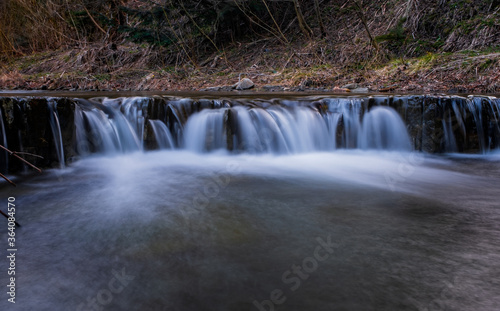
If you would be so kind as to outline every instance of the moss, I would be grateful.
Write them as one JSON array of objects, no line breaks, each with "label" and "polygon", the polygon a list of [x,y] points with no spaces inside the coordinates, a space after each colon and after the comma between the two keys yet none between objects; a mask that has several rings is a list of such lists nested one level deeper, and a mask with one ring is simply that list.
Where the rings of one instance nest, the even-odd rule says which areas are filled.
[{"label": "moss", "polygon": [[500,17],[496,13],[495,16],[486,18],[481,15],[479,15],[471,19],[464,20],[457,23],[454,29],[460,31],[464,34],[470,34],[476,30],[482,29],[486,27],[492,27],[499,26],[498,18]]},{"label": "moss", "polygon": [[390,28],[389,32],[383,35],[375,37],[375,41],[380,42],[389,41],[396,42],[400,44],[401,44],[405,41],[407,36],[406,34],[406,30],[403,26],[406,20],[406,18],[401,18],[403,19],[400,19],[397,25],[391,29]]},{"label": "moss", "polygon": [[485,61],[480,64],[479,69],[480,71],[484,71],[488,69],[498,63],[496,59],[486,59]]},{"label": "moss", "polygon": [[111,79],[111,75],[109,74],[95,74],[94,76],[97,81],[109,81]]},{"label": "moss", "polygon": [[436,54],[428,52],[425,56],[421,57],[422,62],[427,63],[425,64],[430,63],[437,59],[438,56]]},{"label": "moss", "polygon": [[69,55],[65,55],[63,58],[64,62],[69,62],[71,60],[71,56]]}]

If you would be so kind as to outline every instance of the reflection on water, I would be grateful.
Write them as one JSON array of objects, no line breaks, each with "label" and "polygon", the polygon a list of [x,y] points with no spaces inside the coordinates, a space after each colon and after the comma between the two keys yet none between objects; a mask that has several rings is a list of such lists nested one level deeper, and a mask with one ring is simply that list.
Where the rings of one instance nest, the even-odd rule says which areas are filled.
[{"label": "reflection on water", "polygon": [[[500,246],[498,190],[500,183],[500,156],[493,154],[487,158],[458,156],[432,157],[414,153],[395,153],[351,151],[280,156],[260,155],[196,154],[184,151],[164,151],[101,157],[91,157],[74,163],[64,170],[51,171],[42,176],[21,181],[16,189],[2,184],[1,202],[7,202],[7,196],[16,196],[19,222],[24,226],[17,230],[18,256],[18,293],[16,307],[21,310],[126,310],[498,310],[500,306]],[[0,301],[1,310],[12,310],[5,296]],[[1,241],[7,241],[7,229],[1,229]]]}]

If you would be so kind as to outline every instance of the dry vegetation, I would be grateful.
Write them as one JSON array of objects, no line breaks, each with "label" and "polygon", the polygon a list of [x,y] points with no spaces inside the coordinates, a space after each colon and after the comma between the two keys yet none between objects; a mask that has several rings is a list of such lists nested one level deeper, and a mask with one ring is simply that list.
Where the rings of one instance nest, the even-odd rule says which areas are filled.
[{"label": "dry vegetation", "polygon": [[279,85],[296,90],[305,89],[332,89],[354,83],[372,90],[420,91],[499,92],[500,1],[444,0],[437,1],[419,0],[341,0],[304,0],[282,1],[258,0],[160,0],[150,1],[128,0],[49,0],[45,1],[21,0],[5,0],[0,3],[0,88],[37,89],[78,89],[82,90],[113,89],[185,90],[232,84],[244,75],[252,78],[259,88],[269,85]]}]

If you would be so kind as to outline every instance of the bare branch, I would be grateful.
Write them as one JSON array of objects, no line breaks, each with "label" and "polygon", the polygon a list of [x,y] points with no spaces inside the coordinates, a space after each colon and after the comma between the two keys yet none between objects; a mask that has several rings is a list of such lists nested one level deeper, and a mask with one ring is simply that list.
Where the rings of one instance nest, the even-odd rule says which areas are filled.
[{"label": "bare branch", "polygon": [[12,155],[22,161],[36,170],[40,173],[42,173],[42,170],[37,167],[26,160],[17,155],[17,153],[9,150],[2,145],[0,145],[0,148],[5,150],[6,151],[11,155]]}]

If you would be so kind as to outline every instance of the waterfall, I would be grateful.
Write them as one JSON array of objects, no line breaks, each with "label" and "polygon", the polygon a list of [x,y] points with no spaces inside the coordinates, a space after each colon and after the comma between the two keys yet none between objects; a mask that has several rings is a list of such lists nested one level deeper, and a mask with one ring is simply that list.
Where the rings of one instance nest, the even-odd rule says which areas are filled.
[{"label": "waterfall", "polygon": [[464,149],[473,148],[469,146],[471,137],[477,137],[477,148],[479,152],[483,154],[500,147],[500,101],[494,97],[488,97],[470,96],[466,98],[455,96],[440,98],[439,107],[444,111],[441,120],[443,132],[441,139],[441,143],[445,152],[459,152]]},{"label": "waterfall", "polygon": [[[141,148],[143,148],[142,144],[143,140],[145,120],[143,109],[148,106],[149,99],[145,97],[132,97],[130,98],[122,98],[122,102],[120,108],[123,114],[128,121],[131,126],[135,131],[136,135],[139,140],[141,144]],[[104,100],[103,103],[105,105],[108,103]]]},{"label": "waterfall", "polygon": [[63,143],[61,129],[58,116],[57,109],[57,102],[53,99],[48,99],[48,106],[50,118],[50,124],[53,136],[55,146],[60,167],[63,168],[65,167],[65,161]]},{"label": "waterfall", "polygon": [[[4,124],[4,120],[2,110],[0,106],[0,130],[1,134],[0,138],[2,139],[0,142],[5,148],[8,148],[7,142],[8,143]],[[8,164],[9,156],[8,152],[4,150],[0,150],[0,163],[4,163],[3,164],[0,168],[2,172],[7,173],[8,171]]]},{"label": "waterfall", "polygon": [[[132,124],[126,114],[122,113],[116,104],[108,105],[90,102],[86,102],[84,108],[77,105],[75,109],[75,119],[76,139],[77,149],[79,153],[84,155],[90,152],[110,153],[127,152],[142,150],[142,142],[143,120],[142,116],[136,115],[135,120]],[[141,139],[138,138],[141,133]]]},{"label": "waterfall", "polygon": [[[259,108],[250,109],[249,113],[252,118],[252,126],[255,128],[254,133],[259,133],[261,149],[255,151],[279,153],[294,153],[311,151],[317,148],[320,149],[323,147],[322,142],[329,139],[325,130],[326,126],[321,117],[318,113],[309,108],[301,107],[290,108],[278,107],[272,107],[266,110]],[[309,126],[312,120],[320,121],[313,127]],[[242,125],[246,122],[241,122]]]},{"label": "waterfall", "polygon": [[473,104],[471,108],[475,113],[476,124],[478,129],[478,133],[480,137],[481,149],[482,153],[485,153],[494,148],[498,148],[500,145],[500,99],[493,97],[472,97],[471,101]]},{"label": "waterfall", "polygon": [[[271,109],[267,110],[260,108],[256,108],[248,109],[244,107],[238,107],[234,109],[236,112],[236,118],[238,137],[238,149],[245,152],[258,153],[266,152],[285,153],[293,149],[293,141],[286,137],[287,131],[283,129],[289,128],[289,124],[285,124],[290,120],[285,119],[289,111],[283,110],[280,111]],[[280,121],[280,115],[284,120]]]},{"label": "waterfall", "polygon": [[[160,149],[179,147],[200,153],[224,149],[234,152],[286,154],[326,151],[332,152],[337,149],[367,149],[409,151],[416,147],[427,148],[429,144],[436,144],[433,150],[444,152],[457,152],[476,148],[483,153],[500,146],[500,128],[498,122],[500,116],[499,101],[493,97],[471,97],[467,98],[455,96],[425,97],[372,97],[322,98],[318,101],[298,100],[225,100],[156,99],[154,108],[150,107],[152,100],[144,97],[110,99],[104,98],[81,102],[75,110],[75,124],[79,155],[94,152],[110,153],[142,150],[144,140],[155,141]],[[429,137],[420,135],[427,125],[432,131]],[[150,134],[143,132],[146,119],[152,130]],[[432,108],[433,119],[429,119],[424,110]],[[414,104],[423,106],[420,111],[410,107]],[[410,138],[409,127],[414,131]],[[438,108],[433,108],[433,102]]]},{"label": "waterfall", "polygon": [[328,129],[329,135],[331,138],[331,142],[333,146],[333,149],[336,149],[338,144],[337,139],[337,134],[338,126],[341,115],[337,113],[336,114],[332,113],[328,113],[325,115],[325,119]]},{"label": "waterfall", "polygon": [[226,148],[227,144],[226,136],[224,132],[224,116],[227,110],[228,109],[216,109],[218,110],[205,109],[200,112],[195,114],[190,117],[185,127],[184,136],[184,147],[189,150],[197,152],[203,152]]},{"label": "waterfall", "polygon": [[[334,152],[338,149],[365,149],[407,151],[414,150],[435,153],[449,152],[486,153],[500,148],[500,98],[485,96],[427,96],[307,97],[280,99],[245,98],[229,99],[193,99],[168,96],[117,98],[68,99],[36,97],[2,99],[0,113],[0,142],[22,152],[23,146],[30,152],[42,155],[47,159],[44,165],[49,165],[51,158],[50,150],[45,147],[46,141],[53,141],[60,165],[64,168],[66,157],[85,156],[96,153],[105,154],[134,152],[152,148],[165,149],[178,148],[200,153],[224,150],[234,153],[287,154],[318,152]],[[3,151],[0,155],[4,158],[2,169],[7,169],[7,156]],[[73,145],[63,139],[74,137]],[[40,119],[45,113],[48,119]],[[44,128],[50,129],[46,136]]]},{"label": "waterfall", "polygon": [[157,143],[159,149],[171,149],[175,148],[175,146],[174,141],[170,132],[167,127],[162,121],[158,120],[149,120],[149,124],[150,124],[155,136],[155,140]]},{"label": "waterfall", "polygon": [[[184,137],[186,149],[201,152],[224,148],[233,149],[245,152],[256,153],[269,153],[282,154],[333,150],[335,146],[335,139],[332,135],[327,122],[318,112],[308,107],[277,107],[273,106],[268,109],[259,108],[235,107],[231,109],[204,110],[190,117],[187,123]],[[229,128],[225,122],[228,114],[232,115],[237,126],[233,129]],[[232,141],[232,146],[227,145]]]},{"label": "waterfall", "polygon": [[394,109],[387,107],[375,107],[365,115],[362,123],[361,138],[361,142],[360,147],[366,149],[394,150],[409,151],[411,150],[410,139],[407,132],[406,127],[400,117]]},{"label": "waterfall", "polygon": [[333,121],[330,131],[335,134],[338,126],[338,122],[342,122],[341,141],[335,142],[344,148],[357,148],[359,147],[358,143],[359,139],[361,125],[360,120],[361,116],[362,100],[358,98],[351,99],[341,98],[325,99],[328,106],[328,118]]},{"label": "waterfall", "polygon": [[452,120],[453,122],[453,119],[457,120],[461,120],[462,119],[457,116],[453,118],[451,113],[446,113],[443,119],[442,118],[442,123],[444,134],[444,143],[445,147],[444,148],[446,152],[457,152],[458,148],[457,147],[457,142],[454,134]]}]

